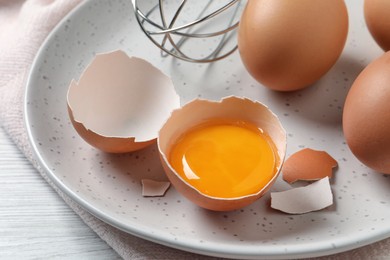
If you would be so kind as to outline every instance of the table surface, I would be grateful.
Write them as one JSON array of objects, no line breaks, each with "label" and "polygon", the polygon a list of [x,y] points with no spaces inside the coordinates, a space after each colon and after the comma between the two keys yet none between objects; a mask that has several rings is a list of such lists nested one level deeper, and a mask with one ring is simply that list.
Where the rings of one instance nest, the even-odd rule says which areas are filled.
[{"label": "table surface", "polygon": [[60,197],[44,180],[39,173],[16,147],[0,126],[0,259],[30,259],[34,258],[45,259],[61,258],[94,259],[120,259],[116,252],[112,249],[91,230],[67,205]]},{"label": "table surface", "polygon": [[[39,173],[29,162],[13,143],[4,130],[0,126],[0,259],[87,259],[121,259],[119,255],[92,231],[44,180]],[[359,255],[372,251],[374,259],[387,259],[379,251],[387,245],[382,241],[375,244],[333,256],[315,259],[343,259]]]}]

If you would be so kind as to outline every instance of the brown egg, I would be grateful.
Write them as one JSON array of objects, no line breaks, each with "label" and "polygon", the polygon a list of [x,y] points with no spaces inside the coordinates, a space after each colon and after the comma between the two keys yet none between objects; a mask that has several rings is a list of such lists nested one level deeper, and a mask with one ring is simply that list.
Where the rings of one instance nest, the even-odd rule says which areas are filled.
[{"label": "brown egg", "polygon": [[348,145],[355,156],[363,163],[369,167],[379,172],[390,174],[390,77],[390,51],[383,55],[368,65],[359,75],[354,82],[347,96],[343,112],[343,128],[345,137]]},{"label": "brown egg", "polygon": [[129,57],[124,51],[117,51],[98,54],[87,67],[77,83],[74,79],[70,84],[67,95],[67,102],[70,119],[78,134],[91,145],[105,152],[116,153],[130,152],[141,149],[156,142],[158,132],[162,125],[169,116],[172,110],[180,106],[180,99],[175,90],[171,79],[151,64],[141,58]]},{"label": "brown egg", "polygon": [[[163,167],[172,185],[184,196],[197,205],[204,208],[216,211],[226,211],[238,209],[248,205],[263,196],[270,188],[275,181],[280,171],[281,166],[283,162],[286,150],[286,133],[276,115],[271,112],[265,105],[251,100],[232,96],[225,98],[220,101],[212,101],[197,99],[192,101],[181,108],[175,110],[160,131],[157,142]],[[269,135],[274,145],[274,153],[276,160],[271,174],[260,171],[261,177],[255,180],[255,184],[260,183],[253,192],[243,194],[239,196],[213,196],[203,191],[191,184],[181,175],[171,163],[170,159],[174,145],[182,138],[183,134],[205,122],[210,122],[210,120],[236,120],[249,122]],[[253,186],[252,181],[248,183],[247,180],[250,176],[242,174],[248,172],[243,170],[248,164],[235,157],[230,162],[238,168],[237,175],[233,176],[225,173],[225,167],[219,167],[208,172],[214,176],[220,176],[217,182],[219,186],[215,188],[235,191],[244,185]],[[190,161],[183,157],[189,163],[185,165],[191,174],[190,179],[197,181],[200,187],[209,181],[209,176],[199,178]],[[219,156],[214,153],[209,154],[213,154],[204,160],[197,160],[197,163],[208,165],[215,159],[211,159]],[[215,150],[210,134],[206,139],[207,146],[207,150]],[[253,154],[255,160],[261,160],[264,155],[264,151],[259,154]],[[224,185],[226,178],[234,185],[232,189]],[[188,149],[198,150],[199,146],[188,146]],[[251,147],[241,146],[239,152],[243,151]],[[264,179],[263,174],[268,174],[270,179],[260,180],[259,179]],[[242,139],[232,138],[234,143]],[[226,150],[223,150],[222,153],[226,154]],[[197,141],[204,142],[205,140],[198,140]]]},{"label": "brown egg", "polygon": [[386,51],[390,50],[390,1],[386,0],[365,0],[364,5],[364,15],[367,26],[371,34],[375,40],[382,49]]},{"label": "brown egg", "polygon": [[318,80],[333,66],[339,57],[345,44],[348,30],[348,15],[344,0],[295,0],[291,1],[281,0],[249,0],[241,18],[238,33],[238,45],[241,58],[248,72],[259,82],[271,89],[282,91],[290,91],[304,88]]}]

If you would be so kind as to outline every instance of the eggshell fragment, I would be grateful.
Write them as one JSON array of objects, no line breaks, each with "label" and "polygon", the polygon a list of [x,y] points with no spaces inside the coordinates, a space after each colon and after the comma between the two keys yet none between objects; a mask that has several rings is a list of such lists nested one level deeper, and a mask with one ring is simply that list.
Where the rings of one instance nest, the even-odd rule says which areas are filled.
[{"label": "eggshell fragment", "polygon": [[164,196],[164,195],[169,188],[170,186],[170,182],[162,181],[156,181],[148,179],[143,179],[141,180],[142,184],[142,196],[147,197],[153,197]]},{"label": "eggshell fragment", "polygon": [[305,148],[291,155],[285,162],[282,169],[283,179],[289,183],[292,183],[296,181],[301,180],[309,181],[318,180],[327,177],[331,178],[333,174],[333,168],[337,167],[337,161],[333,158],[325,151],[319,151],[308,148]]},{"label": "eggshell fragment", "polygon": [[[168,177],[172,184],[180,193],[199,206],[208,209],[218,211],[227,211],[241,208],[259,199],[272,185],[275,181],[279,173],[286,151],[286,133],[281,124],[277,116],[270,111],[266,106],[258,102],[243,98],[231,96],[218,101],[212,101],[197,99],[174,111],[160,131],[157,142],[163,167]],[[198,125],[212,119],[242,120],[253,124],[264,130],[272,139],[277,151],[279,159],[276,164],[278,170],[269,183],[255,194],[249,194],[246,196],[230,198],[222,198],[210,196],[202,193],[187,183],[183,179],[171,166],[168,159],[172,146],[180,136],[188,130]]]},{"label": "eggshell fragment", "polygon": [[323,209],[333,204],[333,196],[330,185],[328,176],[322,179],[315,182],[304,187],[295,188],[288,190],[280,192],[271,192],[271,208],[273,208],[289,214],[302,214]]},{"label": "eggshell fragment", "polygon": [[180,98],[176,93],[171,79],[151,64],[140,58],[130,57],[124,52],[119,50],[110,53],[98,54],[84,71],[78,82],[72,81],[68,90],[68,110],[71,121],[79,135],[90,144],[103,151],[115,153],[135,151],[155,142],[159,130],[172,110],[180,106]]}]

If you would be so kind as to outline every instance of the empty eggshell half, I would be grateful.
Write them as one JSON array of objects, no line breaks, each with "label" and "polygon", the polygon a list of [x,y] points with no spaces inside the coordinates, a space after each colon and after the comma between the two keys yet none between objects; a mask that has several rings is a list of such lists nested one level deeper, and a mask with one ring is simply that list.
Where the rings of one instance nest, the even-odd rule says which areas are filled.
[{"label": "empty eggshell half", "polygon": [[[250,204],[260,198],[272,185],[275,181],[278,175],[285,156],[286,148],[286,133],[277,116],[267,107],[259,102],[244,98],[230,96],[218,101],[212,101],[200,99],[196,99],[188,103],[182,107],[173,111],[170,117],[160,131],[157,142],[163,167],[168,177],[172,184],[180,193],[199,206],[208,209],[216,211],[226,211],[238,209]],[[173,146],[182,135],[192,128],[213,119],[240,120],[253,124],[267,133],[272,140],[275,146],[275,152],[279,158],[276,162],[276,172],[269,182],[259,190],[257,192],[243,196],[230,198],[221,198],[208,195],[201,192],[186,182],[174,169],[169,162],[169,156]]]},{"label": "empty eggshell half", "polygon": [[143,148],[155,142],[159,130],[174,109],[180,106],[180,99],[175,90],[171,79],[158,69],[148,62],[140,58],[130,57],[122,50],[97,55],[82,74],[78,82],[73,80],[69,86],[67,98],[68,110],[72,124],[80,136],[91,145],[105,152],[118,153],[135,151]]}]

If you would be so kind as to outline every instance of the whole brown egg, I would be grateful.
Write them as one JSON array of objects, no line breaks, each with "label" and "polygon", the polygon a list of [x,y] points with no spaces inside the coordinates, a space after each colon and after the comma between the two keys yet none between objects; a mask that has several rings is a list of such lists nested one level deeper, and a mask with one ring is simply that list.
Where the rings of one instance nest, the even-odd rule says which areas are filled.
[{"label": "whole brown egg", "polygon": [[364,5],[364,15],[367,26],[370,32],[374,39],[382,49],[386,51],[390,50],[390,0],[365,0]]},{"label": "whole brown egg", "polygon": [[249,0],[241,16],[238,32],[238,47],[242,61],[249,73],[259,82],[271,89],[282,91],[291,91],[306,87],[318,80],[332,67],[339,57],[344,47],[348,31],[348,14],[344,0]]},{"label": "whole brown egg", "polygon": [[367,166],[379,172],[390,174],[390,52],[387,52],[369,64],[357,77],[348,93],[343,110],[343,130],[348,145],[353,154],[363,163]]}]

